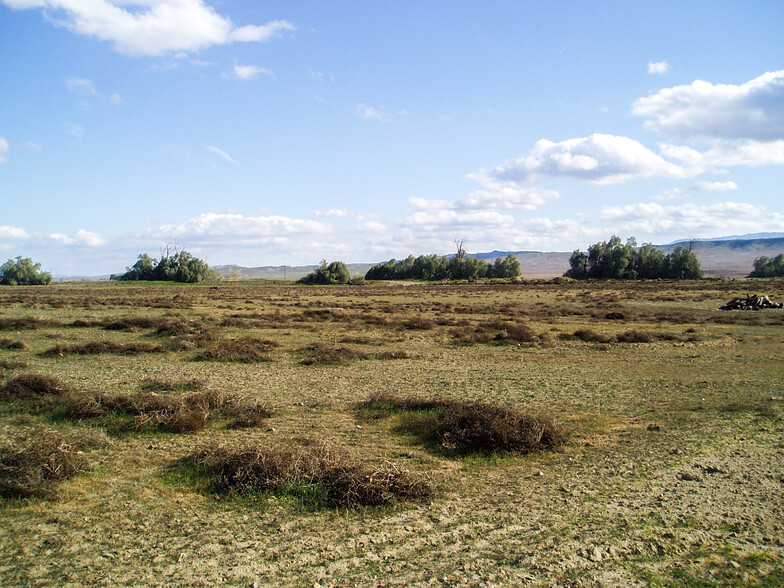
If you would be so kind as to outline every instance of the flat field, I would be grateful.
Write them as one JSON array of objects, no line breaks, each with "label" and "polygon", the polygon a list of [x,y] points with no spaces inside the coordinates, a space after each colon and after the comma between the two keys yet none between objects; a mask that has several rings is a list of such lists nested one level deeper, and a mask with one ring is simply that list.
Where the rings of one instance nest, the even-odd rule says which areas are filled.
[{"label": "flat field", "polygon": [[[705,280],[700,282],[437,284],[369,284],[347,287],[313,287],[240,282],[190,286],[98,283],[0,288],[0,443],[5,457],[52,439],[71,448],[78,471],[23,498],[8,489],[0,502],[0,577],[4,586],[184,586],[205,585],[348,586],[472,585],[665,586],[783,585],[784,566],[784,310],[719,311],[723,302],[751,291],[784,301],[784,281]],[[206,447],[283,447],[303,452],[326,441],[365,467],[405,473],[430,485],[431,495],[399,498],[381,506],[337,507],[318,485],[243,492],[225,491],[187,459]],[[362,405],[377,392],[407,398],[479,401],[550,418],[570,435],[564,445],[530,453],[457,451],[422,431],[431,413]],[[185,400],[194,396],[231,399],[260,418],[239,427],[215,403],[204,405],[198,427],[176,429],[157,412],[139,417],[127,403]],[[32,374],[58,384],[53,390],[20,392],[17,385]],[[7,459],[0,470],[6,485],[14,473]]]}]

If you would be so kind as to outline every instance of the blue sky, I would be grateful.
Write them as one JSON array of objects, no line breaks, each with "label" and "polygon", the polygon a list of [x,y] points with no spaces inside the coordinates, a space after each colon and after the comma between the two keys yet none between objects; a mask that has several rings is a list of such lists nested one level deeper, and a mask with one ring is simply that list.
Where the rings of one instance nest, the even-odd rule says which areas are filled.
[{"label": "blue sky", "polygon": [[605,2],[452,1],[406,2],[279,2],[203,0],[0,0],[0,257],[30,256],[57,275],[120,273],[144,251],[156,257],[164,245],[175,243],[214,265],[232,263],[249,266],[316,263],[322,258],[364,263],[426,253],[447,253],[463,238],[469,252],[500,250],[570,251],[617,234],[655,243],[784,229],[784,3],[779,1]]}]

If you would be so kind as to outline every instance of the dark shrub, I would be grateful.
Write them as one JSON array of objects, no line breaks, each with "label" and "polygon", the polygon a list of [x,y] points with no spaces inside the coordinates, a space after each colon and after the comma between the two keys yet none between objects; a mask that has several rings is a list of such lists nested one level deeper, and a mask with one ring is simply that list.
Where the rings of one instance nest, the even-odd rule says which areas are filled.
[{"label": "dark shrub", "polygon": [[656,338],[655,336],[649,333],[631,330],[623,333],[617,334],[614,338],[614,340],[620,343],[648,343],[653,342]]}]

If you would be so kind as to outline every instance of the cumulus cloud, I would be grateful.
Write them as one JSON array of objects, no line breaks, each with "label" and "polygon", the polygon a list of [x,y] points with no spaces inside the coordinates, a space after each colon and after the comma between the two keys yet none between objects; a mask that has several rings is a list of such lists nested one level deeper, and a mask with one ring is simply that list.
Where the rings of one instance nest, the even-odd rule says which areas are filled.
[{"label": "cumulus cloud", "polygon": [[692,235],[730,233],[737,231],[754,231],[763,226],[772,231],[784,226],[784,221],[775,214],[765,216],[765,209],[748,203],[726,202],[707,205],[697,205],[689,203],[678,206],[667,206],[653,202],[641,203],[620,207],[604,207],[599,214],[601,219],[612,222],[617,228],[630,234],[657,234],[666,233],[684,235]]},{"label": "cumulus cloud", "polygon": [[10,151],[9,142],[4,138],[0,136],[0,164],[4,163],[8,161],[7,157]]},{"label": "cumulus cloud", "polygon": [[250,80],[255,78],[262,74],[272,76],[273,72],[266,68],[254,65],[236,65],[235,63],[232,73],[223,76],[243,80]]},{"label": "cumulus cloud", "polygon": [[105,245],[106,241],[100,234],[80,229],[74,233],[69,235],[58,233],[53,233],[47,236],[57,244],[69,246],[78,245],[90,247],[100,247]]},{"label": "cumulus cloud", "polygon": [[315,210],[313,214],[317,217],[323,217],[346,218],[353,218],[357,217],[356,213],[345,209],[332,208],[325,211]]},{"label": "cumulus cloud", "polygon": [[6,225],[0,225],[0,238],[5,239],[10,239],[19,240],[28,239],[30,236],[25,230],[20,228]]},{"label": "cumulus cloud", "polygon": [[384,108],[378,109],[362,103],[357,105],[355,111],[356,115],[360,118],[369,120],[388,121],[390,118],[389,112]]},{"label": "cumulus cloud", "polygon": [[769,72],[741,85],[714,84],[699,80],[687,85],[665,88],[650,96],[637,99],[632,106],[633,114],[650,119],[645,123],[647,127],[659,132],[681,138],[704,139],[747,139],[761,141],[771,141],[784,139],[784,70]]},{"label": "cumulus cloud", "polygon": [[660,144],[660,150],[667,157],[679,160],[696,173],[724,167],[745,166],[755,166],[784,164],[784,140],[770,142],[750,141],[740,143],[724,141],[716,142],[714,147],[706,151],[702,152],[690,147],[681,145]]},{"label": "cumulus cloud", "polygon": [[520,182],[534,178],[540,174],[556,177],[568,177],[596,184],[606,184],[624,182],[632,178],[657,176],[666,177],[685,177],[690,174],[687,170],[662,158],[631,138],[597,133],[587,137],[571,139],[558,143],[543,139],[537,142],[527,155],[508,161],[496,168],[482,170],[474,176],[484,182]]},{"label": "cumulus cloud", "polygon": [[58,24],[78,34],[112,42],[115,50],[128,55],[156,56],[181,51],[194,51],[211,46],[236,42],[260,42],[270,40],[285,31],[292,31],[296,28],[289,22],[276,20],[260,25],[235,26],[229,18],[220,15],[211,7],[204,4],[203,0],[92,0],[88,1],[68,0],[0,0],[12,9],[42,9]]},{"label": "cumulus cloud", "polygon": [[76,123],[72,123],[66,122],[64,124],[65,132],[70,135],[78,139],[82,139],[84,135],[84,131],[82,126]]},{"label": "cumulus cloud", "polygon": [[721,192],[739,189],[736,183],[732,181],[721,182],[701,181],[697,181],[691,187],[691,189],[699,191],[710,191]]},{"label": "cumulus cloud", "polygon": [[670,66],[665,59],[660,62],[655,62],[649,61],[648,66],[648,74],[657,74],[661,75],[666,73],[670,70]]},{"label": "cumulus cloud", "polygon": [[289,238],[306,235],[323,235],[331,232],[331,227],[324,223],[273,215],[267,216],[251,217],[230,213],[206,213],[179,223],[161,225],[151,229],[150,233],[168,239],[174,239],[242,243],[263,243],[282,238]]}]

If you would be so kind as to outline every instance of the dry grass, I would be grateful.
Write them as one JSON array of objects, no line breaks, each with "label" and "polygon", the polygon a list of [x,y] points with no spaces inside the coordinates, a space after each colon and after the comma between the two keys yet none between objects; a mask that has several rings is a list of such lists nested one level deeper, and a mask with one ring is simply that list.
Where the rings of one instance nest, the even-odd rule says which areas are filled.
[{"label": "dry grass", "polygon": [[161,353],[165,351],[161,346],[148,343],[141,342],[125,344],[102,340],[90,342],[83,344],[59,344],[41,353],[41,357],[61,357],[69,355],[91,355],[106,354],[135,355],[143,353]]},{"label": "dry grass", "polygon": [[5,383],[2,389],[2,397],[9,398],[31,399],[49,396],[62,396],[68,393],[69,389],[65,383],[57,377],[34,373],[25,373],[14,377]]},{"label": "dry grass", "polygon": [[404,419],[403,428],[415,432],[426,442],[435,438],[444,450],[460,452],[480,452],[489,453],[510,451],[522,453],[528,453],[562,446],[569,437],[564,429],[545,416],[525,414],[512,408],[481,402],[469,402],[443,398],[403,397],[388,393],[376,393],[362,404],[363,408],[373,411],[425,411],[429,413],[424,418]]},{"label": "dry grass", "polygon": [[350,361],[360,359],[366,359],[370,356],[366,353],[349,347],[341,346],[333,346],[323,343],[313,343],[300,349],[300,352],[305,355],[301,362],[304,365],[335,365],[344,364]]},{"label": "dry grass", "polygon": [[183,397],[160,394],[149,391],[143,391],[132,395],[107,396],[102,394],[92,395],[70,395],[63,399],[65,415],[71,420],[94,419],[105,419],[113,415],[128,416],[131,420],[122,420],[113,427],[119,432],[129,431],[138,432],[158,431],[172,433],[188,433],[204,429],[210,420],[231,419],[229,426],[234,428],[258,426],[273,413],[268,405],[258,402],[252,403],[240,395],[220,392],[204,392]]},{"label": "dry grass", "polygon": [[249,363],[269,362],[274,360],[273,356],[268,352],[279,345],[276,342],[268,339],[260,339],[252,337],[244,337],[237,340],[223,341],[199,354],[196,358],[197,361],[215,361]]},{"label": "dry grass", "polygon": [[0,349],[19,350],[26,349],[27,347],[25,343],[21,341],[4,338],[0,340]]},{"label": "dry grass", "polygon": [[14,438],[10,444],[0,448],[0,496],[11,498],[44,497],[50,495],[55,484],[72,476],[89,467],[83,450],[97,445],[99,435],[84,435],[80,438],[69,438],[53,430],[43,430]]},{"label": "dry grass", "polygon": [[311,449],[282,445],[229,448],[219,445],[210,445],[192,454],[188,460],[191,465],[204,469],[213,479],[213,489],[224,492],[273,491],[298,495],[305,487],[323,493],[323,499],[328,505],[346,508],[381,505],[400,499],[422,498],[433,495],[433,486],[429,480],[414,477],[409,471],[387,462],[382,466],[373,467],[356,461],[346,451],[328,443],[322,443]]}]

